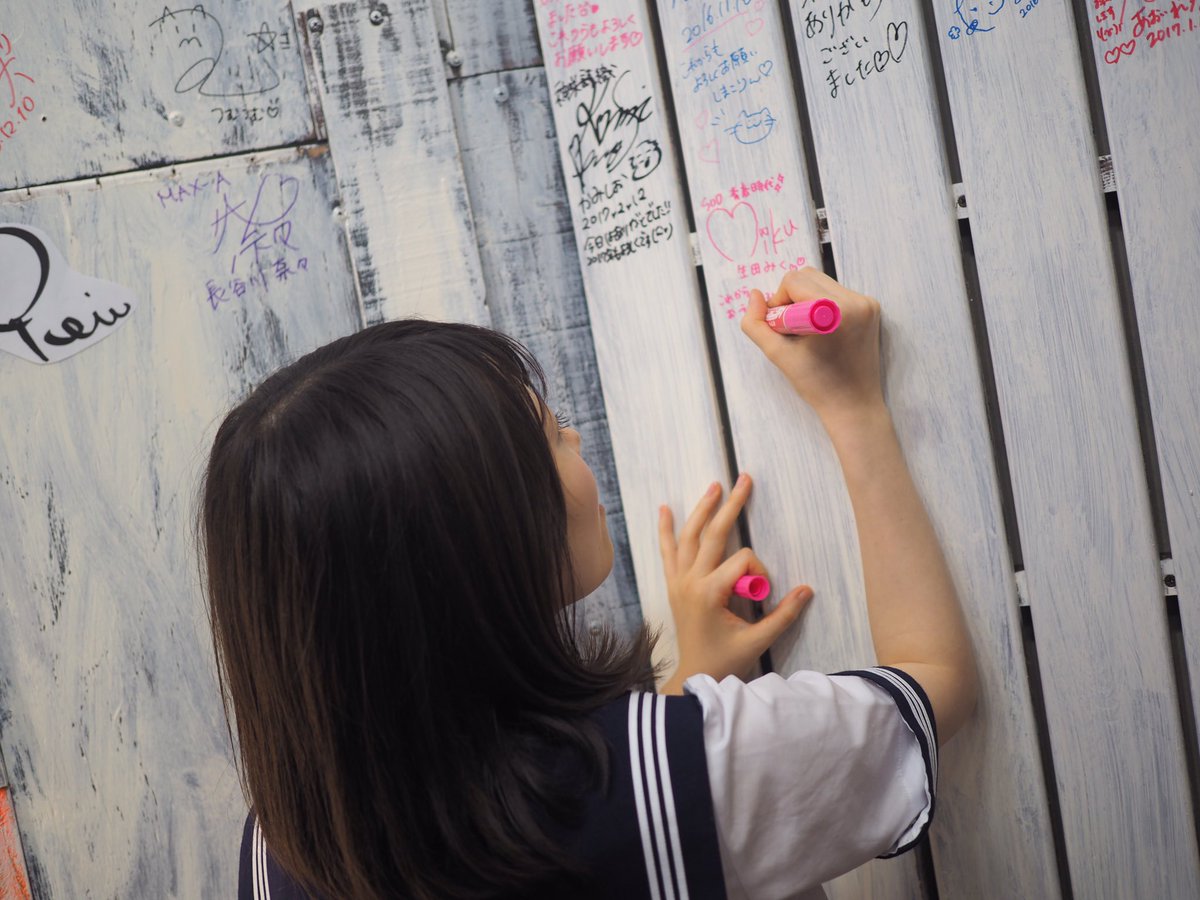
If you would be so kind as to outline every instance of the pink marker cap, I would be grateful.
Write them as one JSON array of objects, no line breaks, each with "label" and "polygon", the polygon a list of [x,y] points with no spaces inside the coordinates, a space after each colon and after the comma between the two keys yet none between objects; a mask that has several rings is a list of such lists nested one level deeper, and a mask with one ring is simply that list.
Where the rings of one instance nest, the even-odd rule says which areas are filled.
[{"label": "pink marker cap", "polygon": [[827,334],[836,330],[840,324],[841,314],[839,306],[833,301],[827,298],[821,298],[816,300],[794,303],[769,309],[766,315],[766,321],[775,331],[785,334]]},{"label": "pink marker cap", "polygon": [[746,575],[739,578],[734,586],[733,591],[736,595],[756,601],[761,601],[766,598],[770,591],[770,583],[766,577],[755,575]]}]

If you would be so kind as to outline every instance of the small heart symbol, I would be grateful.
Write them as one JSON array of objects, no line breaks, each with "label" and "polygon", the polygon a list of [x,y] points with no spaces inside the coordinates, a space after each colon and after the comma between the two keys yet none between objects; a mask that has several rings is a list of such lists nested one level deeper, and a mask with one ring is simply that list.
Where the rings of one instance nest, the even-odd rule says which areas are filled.
[{"label": "small heart symbol", "polygon": [[878,72],[882,72],[891,58],[890,52],[885,50],[886,51],[875,51],[874,56],[875,70]]},{"label": "small heart symbol", "polygon": [[746,32],[748,36],[752,37],[761,31],[765,23],[762,18],[751,18],[746,23]]},{"label": "small heart symbol", "polygon": [[709,110],[702,110],[693,120],[696,128],[703,129],[708,122],[709,118]]},{"label": "small heart symbol", "polygon": [[[908,22],[904,21],[899,23],[889,23],[886,30],[886,42],[893,60],[898,62],[903,54],[907,44],[908,36]],[[896,44],[900,45],[897,50]]]},{"label": "small heart symbol", "polygon": [[740,201],[728,210],[720,206],[709,213],[706,223],[706,229],[710,242],[720,255],[730,262],[752,256],[756,250],[759,237],[759,224],[757,214],[753,207],[745,201]]},{"label": "small heart symbol", "polygon": [[1106,62],[1111,64],[1116,62],[1122,55],[1131,55],[1136,45],[1136,40],[1131,40],[1125,43],[1117,45],[1105,52],[1105,58]]},{"label": "small heart symbol", "polygon": [[773,68],[773,61],[769,60],[759,64],[758,69],[762,77],[769,76]]},{"label": "small heart symbol", "polygon": [[699,154],[699,160],[714,164],[719,164],[719,157],[718,140],[715,136],[711,141],[703,145]]}]

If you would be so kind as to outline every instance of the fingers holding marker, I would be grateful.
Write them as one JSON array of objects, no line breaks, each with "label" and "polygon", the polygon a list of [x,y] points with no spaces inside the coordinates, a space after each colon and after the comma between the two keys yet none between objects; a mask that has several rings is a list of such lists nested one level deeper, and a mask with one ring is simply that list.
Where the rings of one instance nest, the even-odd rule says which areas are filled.
[{"label": "fingers holding marker", "polygon": [[714,572],[717,581],[722,587],[725,596],[734,593],[734,589],[740,579],[747,576],[767,578],[767,571],[764,565],[751,548],[743,547],[726,559]]},{"label": "fingers holding marker", "polygon": [[[759,289],[753,289],[750,293],[747,309],[740,322],[741,330],[749,337],[765,352],[769,352],[771,345],[780,339],[766,323],[765,319],[769,310],[769,306],[764,294]],[[773,299],[778,298],[779,294],[775,294]],[[780,305],[783,301],[779,301],[775,306]]]}]

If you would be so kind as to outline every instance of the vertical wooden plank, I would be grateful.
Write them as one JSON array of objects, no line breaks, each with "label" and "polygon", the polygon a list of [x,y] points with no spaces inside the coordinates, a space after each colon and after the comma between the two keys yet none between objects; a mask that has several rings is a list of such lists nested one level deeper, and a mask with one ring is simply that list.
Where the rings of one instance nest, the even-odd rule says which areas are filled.
[{"label": "vertical wooden plank", "polygon": [[1089,25],[1112,155],[1153,421],[1189,667],[1193,704],[1200,704],[1200,484],[1200,453],[1195,442],[1200,430],[1200,372],[1196,365],[1196,334],[1200,332],[1200,310],[1193,300],[1200,275],[1200,169],[1194,163],[1194,148],[1200,145],[1200,8],[1195,0],[1129,6],[1108,1],[1095,4],[1089,12]]},{"label": "vertical wooden plank", "polygon": [[674,657],[674,636],[657,543],[657,505],[669,501],[680,524],[711,480],[726,480],[727,468],[712,374],[707,359],[697,281],[688,243],[688,226],[672,154],[672,137],[660,100],[662,95],[647,29],[646,7],[640,0],[606,0],[585,4],[540,0],[536,13],[583,276],[634,565],[644,618],[665,630],[658,657]]},{"label": "vertical wooden plank", "polygon": [[0,190],[154,165],[183,159],[223,155],[311,140],[313,125],[297,35],[287,0],[216,0],[115,5],[104,0],[73,0],[47,6],[29,2],[6,3],[0,26]]},{"label": "vertical wooden plank", "polygon": [[492,0],[484,5],[472,0],[434,0],[444,5],[445,27],[440,30],[447,49],[447,74],[451,77],[465,77],[513,69],[540,66],[542,62],[531,0]]},{"label": "vertical wooden plank", "polygon": [[627,532],[581,275],[562,175],[544,71],[540,68],[472,76],[451,83],[450,94],[479,246],[482,270],[493,327],[519,338],[533,352],[547,372],[551,404],[567,413],[582,436],[583,454],[597,479],[615,551],[614,571],[599,589],[580,603],[576,619],[585,628],[607,623],[628,636],[641,622]]},{"label": "vertical wooden plank", "polygon": [[931,832],[939,895],[949,897],[988,897],[1003,883],[1005,896],[1052,898],[1060,891],[1024,657],[1012,567],[1004,531],[960,254],[957,219],[921,10],[912,0],[840,9],[794,0],[791,9],[838,272],[853,286],[882,300],[887,391],[905,453],[943,545],[967,615],[980,670],[982,695],[974,718],[942,753],[937,814]]},{"label": "vertical wooden plank", "polygon": [[6,522],[6,540],[0,543],[0,738],[19,812],[26,857],[38,897],[229,897],[236,881],[237,850],[245,808],[227,740],[191,536],[198,476],[219,418],[232,402],[281,363],[360,326],[328,155],[282,151],[260,158],[241,158],[0,195],[0,220],[32,224],[50,234],[74,268],[128,286],[142,303],[114,335],[60,364],[38,367],[6,354],[0,357],[7,427],[0,431],[0,521]]},{"label": "vertical wooden plank", "polygon": [[[777,597],[800,582],[813,583],[817,596],[800,628],[781,639],[771,653],[777,670],[787,673],[800,668],[836,671],[873,662],[854,523],[840,470],[818,419],[740,329],[740,322],[751,287],[773,291],[786,271],[821,262],[816,225],[779,7],[757,0],[720,4],[659,0],[658,10],[701,257],[738,464],[756,477],[756,489],[747,514],[754,549],[770,569]],[[894,861],[870,863],[828,885],[832,897],[910,898],[923,895],[913,856]]]},{"label": "vertical wooden plank", "polygon": [[1071,10],[1065,1],[1045,0],[974,13],[948,2],[934,5],[988,326],[1006,440],[1073,888],[1080,897],[1196,897],[1200,879],[1157,563],[1094,145]]},{"label": "vertical wooden plank", "polygon": [[430,0],[402,0],[396,4],[367,6],[353,2],[324,3],[301,14],[312,48],[327,133],[344,201],[349,235],[365,321],[371,323],[411,315],[489,325],[469,202],[467,198]]}]

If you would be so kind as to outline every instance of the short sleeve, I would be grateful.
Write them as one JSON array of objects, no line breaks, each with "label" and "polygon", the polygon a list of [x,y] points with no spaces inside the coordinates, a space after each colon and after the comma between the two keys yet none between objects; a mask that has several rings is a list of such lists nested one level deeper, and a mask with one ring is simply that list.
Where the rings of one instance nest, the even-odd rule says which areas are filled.
[{"label": "short sleeve", "polygon": [[683,689],[699,698],[704,714],[705,750],[727,888],[731,898],[795,898],[875,857],[890,857],[913,847],[926,832],[933,812],[937,759],[936,729],[929,700],[915,680],[898,669],[879,667],[829,675],[804,670],[785,678],[773,673],[746,683],[732,676],[718,682],[706,674],[689,677]]}]

